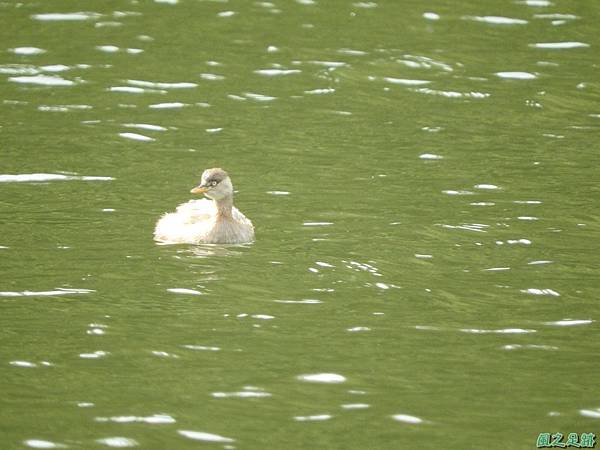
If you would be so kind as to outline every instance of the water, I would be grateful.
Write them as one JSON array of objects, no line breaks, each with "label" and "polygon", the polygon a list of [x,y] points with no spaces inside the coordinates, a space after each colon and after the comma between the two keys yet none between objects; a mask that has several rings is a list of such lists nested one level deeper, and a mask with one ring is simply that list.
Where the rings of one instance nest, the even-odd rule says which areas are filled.
[{"label": "water", "polygon": [[[533,448],[540,432],[593,432],[598,424],[597,308],[598,156],[596,145],[600,123],[596,26],[600,10],[594,2],[556,1],[431,2],[181,1],[155,2],[1,3],[0,128],[3,155],[0,173],[1,273],[0,439],[4,448],[185,448],[210,447],[248,449]],[[257,226],[257,242],[246,246],[159,246],[151,241],[155,219],[186,199],[204,167],[226,167],[237,189],[236,204]]]}]

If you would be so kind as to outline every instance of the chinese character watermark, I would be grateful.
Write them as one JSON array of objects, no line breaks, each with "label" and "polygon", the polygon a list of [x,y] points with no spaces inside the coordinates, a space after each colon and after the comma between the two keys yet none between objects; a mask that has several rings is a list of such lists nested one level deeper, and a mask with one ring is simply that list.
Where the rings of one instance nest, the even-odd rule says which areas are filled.
[{"label": "chinese character watermark", "polygon": [[569,433],[565,441],[563,440],[564,436],[561,432],[554,433],[541,433],[538,435],[536,444],[537,448],[565,448],[569,447],[582,448],[594,448],[596,443],[596,437],[594,433],[581,433],[581,436],[577,433]]}]

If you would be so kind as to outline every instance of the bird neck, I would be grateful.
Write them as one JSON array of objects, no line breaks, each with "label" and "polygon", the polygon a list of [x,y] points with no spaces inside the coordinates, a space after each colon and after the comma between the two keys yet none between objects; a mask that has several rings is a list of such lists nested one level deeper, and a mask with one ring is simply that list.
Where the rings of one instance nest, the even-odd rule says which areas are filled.
[{"label": "bird neck", "polygon": [[233,199],[232,195],[218,200],[214,200],[217,210],[217,218],[232,218]]}]

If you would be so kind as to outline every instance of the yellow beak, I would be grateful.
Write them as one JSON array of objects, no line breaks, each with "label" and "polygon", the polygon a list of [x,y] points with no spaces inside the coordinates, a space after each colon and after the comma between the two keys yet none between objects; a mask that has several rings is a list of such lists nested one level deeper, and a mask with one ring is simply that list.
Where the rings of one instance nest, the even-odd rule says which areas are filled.
[{"label": "yellow beak", "polygon": [[201,194],[207,192],[209,189],[205,187],[200,186],[196,186],[198,187],[193,188],[190,192],[194,194]]}]

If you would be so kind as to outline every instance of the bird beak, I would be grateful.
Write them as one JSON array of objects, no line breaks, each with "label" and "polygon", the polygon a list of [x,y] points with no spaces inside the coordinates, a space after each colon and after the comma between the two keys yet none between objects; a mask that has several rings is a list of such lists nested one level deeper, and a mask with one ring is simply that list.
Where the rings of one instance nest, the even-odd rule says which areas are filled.
[{"label": "bird beak", "polygon": [[201,185],[199,185],[191,190],[190,192],[194,194],[201,194],[206,192],[209,190],[208,188]]}]

